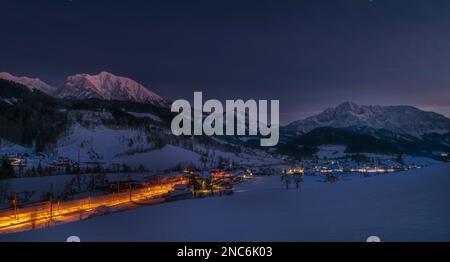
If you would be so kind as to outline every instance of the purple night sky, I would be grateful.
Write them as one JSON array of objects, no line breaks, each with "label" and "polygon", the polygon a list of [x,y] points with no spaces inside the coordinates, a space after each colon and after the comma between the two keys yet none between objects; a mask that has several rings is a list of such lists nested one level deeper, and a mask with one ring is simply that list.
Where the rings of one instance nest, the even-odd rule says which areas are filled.
[{"label": "purple night sky", "polygon": [[206,98],[229,99],[280,99],[282,123],[296,120],[346,101],[368,104],[392,105],[405,104],[450,115],[450,1],[388,0],[292,1],[140,1],[44,0],[40,1],[0,0],[2,14],[0,18],[0,71],[40,78],[54,85],[62,83],[67,75],[78,73],[97,73],[103,70],[135,79],[162,96],[171,99],[183,98],[192,99],[194,91],[203,91]]}]

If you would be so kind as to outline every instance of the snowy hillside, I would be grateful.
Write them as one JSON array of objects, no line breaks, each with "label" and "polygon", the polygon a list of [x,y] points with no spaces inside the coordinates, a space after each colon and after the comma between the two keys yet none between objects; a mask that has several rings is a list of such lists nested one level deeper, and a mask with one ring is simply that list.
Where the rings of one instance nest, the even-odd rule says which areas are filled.
[{"label": "snowy hillside", "polygon": [[[63,157],[82,162],[98,162],[110,166],[114,164],[126,164],[133,168],[143,165],[148,170],[161,170],[174,167],[179,164],[193,164],[197,166],[201,165],[200,154],[210,154],[211,161],[216,160],[220,157],[232,160],[237,163],[258,164],[273,162],[266,152],[253,150],[249,153],[243,152],[237,153],[227,152],[227,150],[220,150],[212,145],[206,146],[197,142],[189,140],[192,145],[184,145],[187,141],[173,137],[168,129],[163,128],[156,132],[149,132],[145,127],[125,127],[104,125],[103,122],[114,119],[111,113],[107,112],[74,111],[69,114],[72,124],[68,131],[61,135],[55,148],[57,156]],[[158,119],[156,115],[130,112],[132,115],[141,116],[145,118]],[[213,140],[219,145],[226,142]],[[163,145],[159,144],[163,139]]]},{"label": "snowy hillside", "polygon": [[173,167],[181,163],[198,163],[199,156],[195,153],[175,146],[167,145],[161,149],[157,149],[151,141],[147,142],[147,135],[142,130],[118,129],[114,129],[103,126],[99,126],[92,128],[86,128],[76,124],[72,128],[70,135],[59,140],[58,145],[58,155],[84,162],[94,161],[107,164],[126,164],[135,167],[142,165],[149,169],[156,170],[160,170]]},{"label": "snowy hillside", "polygon": [[119,129],[114,129],[103,126],[99,126],[92,128],[86,128],[76,124],[71,128],[71,134],[58,140],[57,153],[60,156],[83,162],[89,162],[94,161],[108,165],[115,164],[126,164],[134,168],[143,165],[146,169],[155,170],[163,170],[168,168],[172,168],[180,164],[193,164],[197,166],[201,166],[200,155],[196,152],[208,152],[216,158],[220,157],[231,160],[237,163],[256,165],[267,163],[277,162],[277,159],[270,159],[266,153],[262,152],[240,153],[238,154],[216,150],[210,150],[201,145],[194,144],[195,152],[178,146],[168,144],[161,148],[156,148],[152,142],[150,137],[142,130]]},{"label": "snowy hillside", "polygon": [[450,132],[450,119],[436,113],[423,111],[411,106],[382,106],[360,105],[350,102],[346,102],[336,107],[327,109],[321,113],[303,120],[297,121],[292,123],[287,126],[288,130],[301,134],[306,133],[318,127],[351,128],[369,128],[378,130],[383,129],[399,134],[405,134],[415,136],[420,136],[431,133],[439,133],[441,134]]},{"label": "snowy hillside", "polygon": [[122,126],[106,126],[102,122],[114,120],[113,115],[109,112],[74,111],[69,113],[69,117],[73,122],[69,130],[60,137],[56,145],[57,155],[81,162],[96,162],[103,163],[107,165],[116,164],[126,164],[132,167],[136,167],[142,165],[149,169],[163,169],[172,167],[180,163],[189,162],[197,162],[199,157],[196,153],[168,145],[162,148],[155,144],[155,138],[143,128],[134,128]]},{"label": "snowy hillside", "polygon": [[31,78],[23,76],[21,77],[14,76],[9,73],[5,72],[0,72],[0,78],[3,79],[21,84],[31,89],[31,90],[36,89],[48,94],[53,94],[56,90],[56,88],[49,85],[38,78]]},{"label": "snowy hillside", "polygon": [[107,72],[102,72],[96,75],[79,74],[68,77],[62,87],[57,92],[57,96],[63,98],[75,98],[79,99],[96,98],[108,100],[112,100],[131,101],[143,103],[148,103],[164,107],[168,107],[168,102],[156,94],[150,91],[144,86],[129,78],[114,75]]}]

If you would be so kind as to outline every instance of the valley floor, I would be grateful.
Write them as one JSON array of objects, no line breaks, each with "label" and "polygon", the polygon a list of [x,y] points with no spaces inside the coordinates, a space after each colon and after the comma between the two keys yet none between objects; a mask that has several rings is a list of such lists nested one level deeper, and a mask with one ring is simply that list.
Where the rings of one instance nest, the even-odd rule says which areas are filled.
[{"label": "valley floor", "polygon": [[369,177],[352,176],[331,184],[321,182],[319,177],[306,177],[300,190],[293,188],[286,190],[281,183],[279,176],[258,177],[250,182],[236,186],[234,195],[228,196],[179,201],[118,213],[54,227],[47,229],[0,236],[0,241],[64,241],[70,236],[75,235],[80,237],[82,241],[365,241],[368,236],[376,235],[383,241],[450,241],[450,164],[437,164],[427,168],[412,170],[406,172],[377,175]]}]

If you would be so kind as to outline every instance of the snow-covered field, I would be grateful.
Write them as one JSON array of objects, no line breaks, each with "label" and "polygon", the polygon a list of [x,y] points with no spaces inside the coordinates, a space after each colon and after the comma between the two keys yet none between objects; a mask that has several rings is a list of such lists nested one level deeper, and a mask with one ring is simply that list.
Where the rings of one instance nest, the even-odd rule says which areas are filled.
[{"label": "snow-covered field", "polygon": [[318,177],[306,177],[301,189],[284,190],[279,176],[259,177],[250,182],[236,186],[234,195],[229,196],[187,200],[142,208],[42,230],[0,236],[0,241],[65,241],[67,237],[74,235],[79,236],[82,241],[365,241],[368,236],[376,235],[383,241],[450,241],[450,164],[438,164],[427,168],[412,170],[406,172],[377,175],[369,177],[347,177],[342,181],[331,184],[320,182]]},{"label": "snow-covered field", "polygon": [[346,148],[346,146],[336,145],[323,145],[318,147],[319,151],[317,152],[317,156],[322,159],[326,157],[326,158],[330,159],[333,158],[337,158],[346,156],[345,150]]}]

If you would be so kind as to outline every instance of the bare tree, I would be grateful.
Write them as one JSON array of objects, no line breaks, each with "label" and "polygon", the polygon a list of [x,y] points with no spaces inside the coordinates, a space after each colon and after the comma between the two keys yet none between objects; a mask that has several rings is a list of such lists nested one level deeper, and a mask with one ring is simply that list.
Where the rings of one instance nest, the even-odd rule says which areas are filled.
[{"label": "bare tree", "polygon": [[294,182],[296,186],[297,189],[300,189],[300,186],[303,182],[303,176],[300,174],[294,174],[293,176]]},{"label": "bare tree", "polygon": [[282,176],[281,174],[281,179],[282,183],[286,188],[287,191],[289,188],[290,183],[291,185],[291,179],[290,175],[283,174]]},{"label": "bare tree", "polygon": [[0,181],[0,203],[4,201],[7,197],[8,192],[10,188],[10,185],[5,181]]},{"label": "bare tree", "polygon": [[333,174],[326,174],[325,177],[325,182],[332,183],[334,183],[338,181],[339,177]]}]

